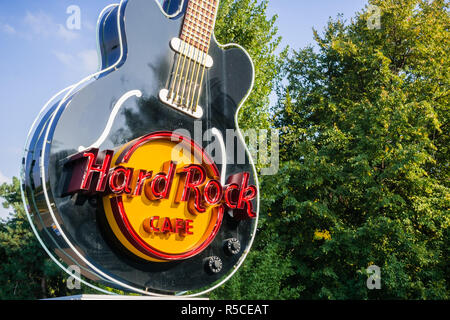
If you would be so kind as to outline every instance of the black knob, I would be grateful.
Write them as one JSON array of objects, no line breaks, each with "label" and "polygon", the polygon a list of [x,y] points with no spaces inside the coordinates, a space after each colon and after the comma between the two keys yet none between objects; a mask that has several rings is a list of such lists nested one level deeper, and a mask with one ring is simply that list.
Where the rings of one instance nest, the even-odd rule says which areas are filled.
[{"label": "black knob", "polygon": [[241,245],[239,240],[235,238],[230,238],[232,239],[228,239],[225,241],[224,248],[225,252],[230,255],[234,255],[240,252],[241,248]]},{"label": "black knob", "polygon": [[222,269],[223,265],[222,261],[219,257],[215,256],[213,256],[206,259],[206,270],[210,273],[215,274],[219,273]]}]

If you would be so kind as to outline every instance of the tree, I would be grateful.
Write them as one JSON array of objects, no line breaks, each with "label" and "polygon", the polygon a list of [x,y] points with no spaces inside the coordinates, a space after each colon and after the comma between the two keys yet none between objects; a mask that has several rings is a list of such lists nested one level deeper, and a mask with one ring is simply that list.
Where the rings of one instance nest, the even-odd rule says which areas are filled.
[{"label": "tree", "polygon": [[61,296],[67,295],[66,278],[66,274],[55,265],[45,253],[31,229],[23,207],[20,191],[19,180],[14,177],[11,184],[4,183],[0,188],[0,197],[4,198],[3,206],[6,208],[11,208],[15,211],[8,220],[0,222],[0,299],[31,299]]},{"label": "tree", "polygon": [[[262,199],[268,213],[265,229],[278,232],[277,241],[285,254],[290,254],[297,272],[289,278],[289,288],[302,288],[300,298],[355,299],[379,298],[390,299],[449,299],[449,268],[447,259],[449,244],[449,135],[449,22],[448,3],[440,0],[374,0],[368,2],[381,10],[381,29],[368,29],[368,21],[371,13],[366,10],[360,13],[348,24],[341,18],[330,21],[323,35],[315,32],[316,48],[310,47],[293,52],[284,67],[284,79],[278,88],[280,100],[276,108],[276,125],[281,131],[281,151],[283,164],[279,174],[265,179]],[[367,268],[370,264],[381,267],[381,290],[367,290]]]}]

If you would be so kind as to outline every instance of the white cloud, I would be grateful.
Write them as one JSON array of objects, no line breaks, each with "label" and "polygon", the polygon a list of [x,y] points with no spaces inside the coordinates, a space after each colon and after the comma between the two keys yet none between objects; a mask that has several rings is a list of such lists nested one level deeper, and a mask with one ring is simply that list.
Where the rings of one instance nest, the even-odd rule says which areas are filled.
[{"label": "white cloud", "polygon": [[96,25],[95,25],[86,19],[85,18],[82,22],[82,26],[88,30],[89,31],[95,31],[96,29]]},{"label": "white cloud", "polygon": [[27,12],[25,17],[24,20],[25,24],[29,26],[34,34],[48,36],[50,32],[50,31],[54,26],[54,24],[51,17],[43,12],[41,10],[41,12],[34,14],[30,12]]},{"label": "white cloud", "polygon": [[8,24],[3,24],[5,25],[0,25],[0,27],[1,31],[7,34],[13,35],[17,33],[16,29],[12,26]]},{"label": "white cloud", "polygon": [[0,171],[0,185],[6,182],[7,183],[11,183],[12,179],[3,174],[4,173]]},{"label": "white cloud", "polygon": [[57,59],[61,62],[67,67],[71,67],[75,63],[75,59],[73,55],[61,52],[55,51],[53,52]]},{"label": "white cloud", "polygon": [[66,68],[70,71],[76,71],[80,72],[84,75],[88,75],[93,73],[97,71],[98,63],[98,58],[97,51],[88,49],[89,50],[83,50],[76,54],[72,54],[63,52],[55,51],[53,52],[56,57],[60,62],[64,64]]},{"label": "white cloud", "polygon": [[92,73],[96,72],[98,67],[98,55],[97,50],[84,50],[79,53],[78,56],[81,60],[82,64],[81,64],[86,72],[91,74]]},{"label": "white cloud", "polygon": [[[1,204],[0,209],[0,219],[4,220],[8,218],[9,218],[10,215],[10,211],[11,212],[13,211],[10,209],[5,209]],[[0,200],[2,200],[1,198]]]},{"label": "white cloud", "polygon": [[57,36],[58,36],[66,41],[71,41],[78,38],[79,36],[78,34],[72,31],[67,30],[63,25],[59,24],[57,26]]},{"label": "white cloud", "polygon": [[78,38],[79,34],[75,32],[71,31],[67,29],[61,24],[55,23],[52,17],[41,10],[40,12],[35,13],[27,12],[24,20],[25,24],[29,27],[34,35],[46,37],[57,37],[66,41],[71,41]]}]

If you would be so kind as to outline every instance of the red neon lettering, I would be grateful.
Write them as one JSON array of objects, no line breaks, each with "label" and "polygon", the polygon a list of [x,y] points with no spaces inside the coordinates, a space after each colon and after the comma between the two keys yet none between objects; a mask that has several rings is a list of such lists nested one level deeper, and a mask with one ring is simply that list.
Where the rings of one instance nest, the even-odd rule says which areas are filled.
[{"label": "red neon lettering", "polygon": [[159,220],[159,216],[155,216],[150,218],[144,221],[143,226],[144,229],[147,233],[158,232],[160,231],[160,229],[154,225],[154,222]]},{"label": "red neon lettering", "polygon": [[99,175],[98,181],[96,186],[95,191],[100,192],[104,192],[106,187],[108,173],[110,166],[112,158],[112,152],[107,152],[101,165],[96,164],[98,158],[98,149],[94,149],[93,152],[87,152],[83,154],[83,157],[89,158],[88,163],[84,174],[81,186],[81,190],[89,190],[93,177],[94,173],[98,173]]},{"label": "red neon lettering", "polygon": [[[167,199],[169,196],[176,168],[176,162],[171,161],[165,163],[163,167],[163,172],[156,175],[151,182],[150,188],[151,192],[146,191],[146,195],[149,199],[154,200],[163,199]],[[163,187],[160,186],[163,185]]]},{"label": "red neon lettering", "polygon": [[233,191],[238,190],[239,190],[239,186],[236,184],[231,184],[226,187],[226,189],[224,195],[225,202],[227,206],[231,209],[236,209],[237,207],[237,203],[238,199],[233,199]]},{"label": "red neon lettering", "polygon": [[177,233],[184,232],[185,228],[185,224],[183,219],[176,219],[175,226],[175,233]]},{"label": "red neon lettering", "polygon": [[[193,220],[186,220],[177,218],[173,221],[168,217],[162,219],[158,216],[154,216],[149,218],[144,221],[143,226],[144,230],[148,233],[172,233],[182,235],[180,236],[187,235],[193,235],[192,228],[193,230]],[[160,229],[154,224],[158,224],[159,221],[162,221],[162,225]]]},{"label": "red neon lettering", "polygon": [[[240,219],[255,218],[256,214],[253,210],[253,205],[252,200],[256,197],[257,193],[256,187],[252,185],[248,185],[250,175],[246,172],[242,173],[239,173],[229,177],[228,181],[233,183],[230,184],[225,192],[225,198],[227,206],[231,209],[233,209],[233,213],[235,218]],[[233,190],[238,190],[238,195],[236,192],[232,193]]]},{"label": "red neon lettering", "polygon": [[218,203],[222,200],[223,194],[223,188],[219,181],[215,180],[210,180],[206,185],[204,189],[204,197],[206,202],[210,205],[214,205]]},{"label": "red neon lettering", "polygon": [[[193,201],[193,208],[189,207],[190,212],[193,214],[203,213],[207,210],[202,206],[201,199],[202,193],[199,187],[206,181],[206,173],[205,169],[201,166],[192,164],[183,168],[180,172],[186,175],[180,179],[179,190],[177,197],[177,202],[184,201],[188,202]],[[194,195],[194,199],[191,199],[191,193],[195,194]]]},{"label": "red neon lettering", "polygon": [[257,191],[256,187],[252,185],[248,186],[249,177],[249,173],[243,173],[243,177],[241,185],[237,207],[238,209],[242,209],[247,208],[247,214],[249,218],[253,218],[257,216],[255,212],[253,212],[253,205],[251,201],[252,200],[256,197]]},{"label": "red neon lettering", "polygon": [[148,172],[145,170],[140,170],[139,173],[138,178],[135,189],[133,195],[138,196],[139,196],[142,194],[142,190],[143,186],[146,181],[146,180],[151,179],[153,172],[153,171]]},{"label": "red neon lettering", "polygon": [[191,224],[195,221],[191,220],[185,220],[185,233],[188,235],[193,235],[193,232],[189,230],[192,229],[193,229],[193,225]]},{"label": "red neon lettering", "polygon": [[124,193],[131,194],[131,180],[133,173],[133,168],[125,168],[120,166],[113,169],[109,177],[109,186],[112,192],[118,194]]},{"label": "red neon lettering", "polygon": [[163,225],[161,229],[161,232],[165,233],[168,232],[173,233],[172,223],[171,222],[170,218],[166,217],[164,220]]},{"label": "red neon lettering", "polygon": [[[67,187],[63,194],[69,195],[81,190],[92,192],[104,192],[108,183],[109,191],[119,195],[123,193],[130,195],[139,196],[144,192],[148,199],[155,200],[168,199],[176,172],[180,174],[180,181],[175,199],[176,202],[188,202],[188,209],[191,214],[195,215],[206,212],[206,207],[223,204],[233,211],[233,216],[237,219],[256,218],[253,206],[253,201],[257,196],[257,188],[253,185],[249,185],[250,175],[247,171],[229,176],[226,186],[222,186],[217,176],[207,182],[208,174],[203,165],[191,164],[177,170],[177,163],[172,161],[164,163],[163,171],[154,176],[150,183],[145,183],[153,177],[153,171],[140,170],[138,175],[133,177],[134,169],[121,166],[111,169],[110,168],[114,152],[110,149],[100,153],[98,149],[93,148],[73,156],[66,166],[72,168],[73,172]],[[165,218],[161,228],[163,232],[170,232],[179,233],[184,229],[187,234],[192,234],[190,221],[186,220],[182,222],[177,220],[172,223]],[[158,216],[147,222],[146,228],[152,232],[161,231],[154,224],[154,220],[160,220]],[[130,186],[134,185],[134,193]],[[97,184],[94,189],[93,183]]]},{"label": "red neon lettering", "polygon": [[157,221],[159,220],[159,216],[154,216],[156,217],[152,217],[150,220],[150,226],[153,231],[158,231],[156,232],[160,231],[159,228],[154,226],[154,222],[155,220]]}]

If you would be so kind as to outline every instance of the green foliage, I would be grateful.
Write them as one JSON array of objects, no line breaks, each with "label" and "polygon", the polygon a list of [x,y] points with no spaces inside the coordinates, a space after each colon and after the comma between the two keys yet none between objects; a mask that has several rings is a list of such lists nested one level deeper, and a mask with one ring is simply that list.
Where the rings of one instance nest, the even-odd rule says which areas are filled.
[{"label": "green foliage", "polygon": [[256,300],[265,299],[263,300],[271,299],[275,300],[282,299],[293,299],[298,298],[302,287],[293,288],[288,285],[289,279],[295,275],[295,270],[293,266],[292,255],[283,253],[283,249],[276,239],[280,235],[273,233],[270,237],[262,238],[269,233],[259,235],[253,248],[248,255],[244,263],[235,275],[222,287],[217,289],[209,295],[210,299],[232,299],[236,300],[245,299]]},{"label": "green foliage", "polygon": [[[284,251],[294,250],[293,262],[297,269],[295,282],[291,277],[290,287],[305,287],[300,298],[353,299],[381,298],[410,299],[447,299],[449,294],[447,253],[449,245],[449,134],[449,22],[448,3],[439,0],[431,1],[410,0],[404,1],[376,0],[369,2],[380,7],[382,14],[381,29],[369,30],[367,26],[368,12],[359,13],[348,25],[341,19],[331,20],[323,35],[315,32],[317,51],[311,47],[293,52],[286,62],[284,70],[285,81],[277,87],[281,99],[276,109],[276,125],[281,131],[281,152],[284,162],[279,175],[265,179],[263,197],[271,211],[272,223],[285,239]],[[373,263],[381,268],[382,290],[369,291],[366,287],[366,268]]]},{"label": "green foliage", "polygon": [[9,219],[0,223],[0,299],[32,299],[67,295],[67,291],[65,281],[65,274],[49,259],[36,238],[31,229],[24,210],[20,194],[19,180],[14,177],[11,184],[4,183],[0,188],[0,196],[6,201],[2,204],[6,208],[12,208],[14,212]]}]

